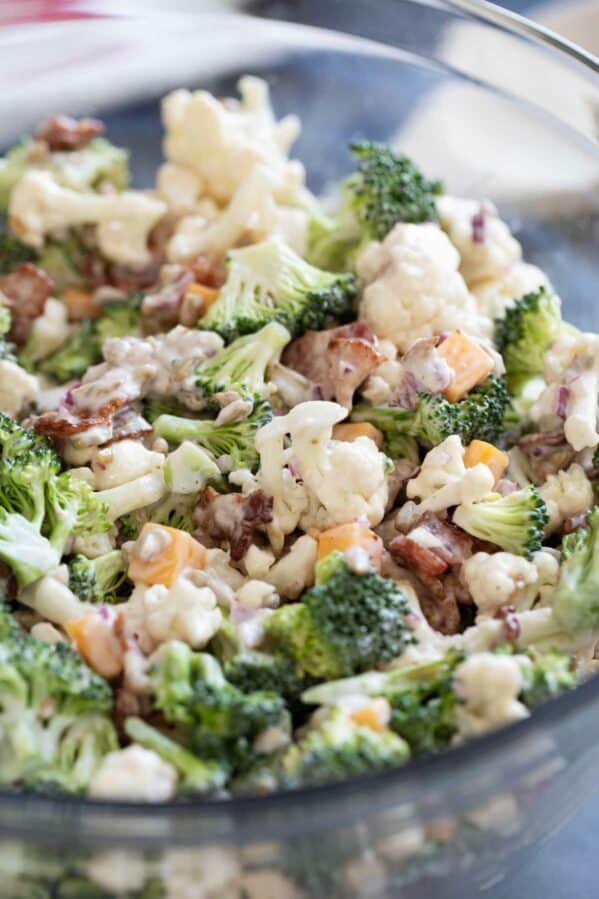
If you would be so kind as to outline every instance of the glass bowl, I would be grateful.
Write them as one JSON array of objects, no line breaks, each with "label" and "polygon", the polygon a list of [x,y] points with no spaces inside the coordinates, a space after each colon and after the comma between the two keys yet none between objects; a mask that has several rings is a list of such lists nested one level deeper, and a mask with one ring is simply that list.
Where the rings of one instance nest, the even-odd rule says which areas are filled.
[{"label": "glass bowl", "polygon": [[[37,5],[56,20],[13,25],[0,33],[5,89],[0,97],[0,144],[7,145],[49,112],[96,113],[106,119],[111,138],[132,148],[136,184],[148,186],[160,154],[159,95],[176,86],[206,87],[220,95],[233,93],[238,75],[248,71],[269,79],[277,113],[297,112],[305,126],[295,150],[307,166],[311,187],[319,192],[342,176],[350,164],[345,147],[351,137],[391,138],[421,163],[429,175],[443,177],[449,191],[496,201],[524,246],[526,259],[545,268],[563,299],[566,317],[587,329],[599,329],[599,62],[517,16],[471,0],[346,0],[252,3],[252,18],[232,9],[236,4],[164,3],[165,13],[120,15],[128,4],[76,2]],[[440,755],[416,760],[401,769],[322,787],[253,799],[183,802],[152,807],[8,793],[0,795],[0,897],[170,899],[342,899],[469,895],[495,887],[520,866],[534,847],[560,827],[595,786],[599,764],[599,682],[594,680],[537,711],[530,719]],[[9,4],[17,18],[26,19],[32,5]]]}]

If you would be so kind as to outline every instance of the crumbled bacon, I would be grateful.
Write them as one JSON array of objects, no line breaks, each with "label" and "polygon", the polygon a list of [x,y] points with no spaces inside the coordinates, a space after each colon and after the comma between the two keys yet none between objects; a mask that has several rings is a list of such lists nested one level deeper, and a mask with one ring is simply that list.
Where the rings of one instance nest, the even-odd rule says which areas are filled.
[{"label": "crumbled bacon", "polygon": [[111,412],[99,410],[93,414],[84,415],[84,410],[74,411],[63,403],[58,409],[45,412],[33,420],[33,426],[36,432],[55,438],[67,437],[82,433],[93,428],[110,428],[111,422]]},{"label": "crumbled bacon", "polygon": [[354,392],[385,358],[379,348],[377,338],[365,322],[358,322],[319,332],[310,331],[291,343],[285,351],[283,359],[285,365],[298,372],[320,388],[323,398],[327,400],[334,398],[342,405],[350,409]]},{"label": "crumbled bacon", "polygon": [[11,312],[11,328],[8,335],[9,339],[20,346],[24,344],[30,332],[32,325],[36,318],[42,314],[46,301],[54,289],[54,282],[44,271],[31,263],[27,262],[21,264],[10,273],[0,278],[0,292],[4,302]]},{"label": "crumbled bacon", "polygon": [[203,285],[214,288],[220,288],[224,283],[226,279],[226,266],[221,263],[217,263],[212,259],[204,255],[200,255],[194,260],[190,264],[196,280]]},{"label": "crumbled bacon", "polygon": [[192,271],[185,269],[180,270],[172,281],[157,288],[154,292],[146,294],[143,300],[141,308],[145,333],[153,333],[171,329],[179,323],[181,306],[187,289],[195,277]]},{"label": "crumbled bacon", "polygon": [[448,591],[441,596],[437,596],[426,592],[421,592],[420,597],[421,608],[429,624],[438,632],[445,635],[451,635],[459,633],[461,621],[460,611],[456,597],[452,592]]},{"label": "crumbled bacon", "polygon": [[238,493],[221,495],[208,487],[203,493],[195,515],[196,520],[201,530],[207,534],[211,540],[229,543],[232,561],[239,561],[244,557],[254,538],[255,532],[258,528],[272,521],[273,498],[269,496],[259,489],[245,495]]},{"label": "crumbled bacon", "polygon": [[533,469],[536,482],[541,484],[549,476],[568,467],[575,455],[574,451],[567,441],[562,428],[556,430],[525,435],[518,440],[517,447],[530,459]]},{"label": "crumbled bacon", "polygon": [[423,545],[410,537],[411,530],[407,535],[401,534],[392,540],[389,546],[389,551],[400,563],[411,569],[415,570],[418,575],[428,577],[438,577],[452,567],[460,564],[472,554],[472,540],[469,536],[452,524],[440,520],[429,511],[417,522],[416,527],[430,533],[432,546],[428,547]]},{"label": "crumbled bacon", "polygon": [[92,118],[83,118],[78,120],[66,115],[55,115],[48,119],[39,126],[34,135],[36,140],[44,142],[50,151],[72,151],[82,149],[93,139],[104,133],[106,127],[100,120]]},{"label": "crumbled bacon", "polygon": [[136,410],[131,406],[126,406],[116,411],[112,419],[112,439],[108,442],[112,443],[126,439],[140,439],[152,433],[152,425]]}]

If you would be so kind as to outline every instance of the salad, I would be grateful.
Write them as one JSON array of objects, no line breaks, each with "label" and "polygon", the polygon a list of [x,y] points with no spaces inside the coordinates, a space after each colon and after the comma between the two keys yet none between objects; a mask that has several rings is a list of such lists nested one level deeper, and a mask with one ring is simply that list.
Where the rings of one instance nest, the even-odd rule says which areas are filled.
[{"label": "salad", "polygon": [[0,607],[0,785],[153,802],[188,796],[226,796],[290,789],[399,765],[519,720],[593,672],[599,629],[599,510],[594,497],[599,474],[599,338],[562,321],[559,299],[543,271],[523,261],[521,247],[491,203],[452,197],[391,146],[359,140],[348,147],[353,171],[326,201],[307,190],[303,166],[289,154],[300,127],[296,116],[275,119],[265,82],[248,75],[239,82],[240,99],[217,99],[204,91],[175,90],[163,100],[164,160],[149,191],[129,188],[128,153],[105,138],[101,121],[55,116],[0,158],[0,552],[3,598]]}]

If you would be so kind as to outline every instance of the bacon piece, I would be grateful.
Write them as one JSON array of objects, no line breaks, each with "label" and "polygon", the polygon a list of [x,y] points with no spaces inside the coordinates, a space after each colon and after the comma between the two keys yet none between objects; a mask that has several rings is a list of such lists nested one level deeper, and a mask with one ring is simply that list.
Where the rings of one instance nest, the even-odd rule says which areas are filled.
[{"label": "bacon piece", "polygon": [[102,121],[92,118],[83,118],[78,120],[66,115],[57,115],[51,117],[41,124],[36,131],[34,136],[36,140],[46,143],[50,151],[72,151],[81,149],[93,139],[104,133],[105,127]]},{"label": "bacon piece", "polygon": [[416,524],[416,528],[425,530],[430,535],[432,546],[425,546],[409,536],[415,528],[406,535],[400,534],[390,542],[389,551],[400,563],[411,569],[415,570],[418,575],[428,577],[438,577],[452,567],[460,564],[472,554],[472,539],[453,524],[441,521],[433,514],[428,511]]},{"label": "bacon piece", "polygon": [[422,610],[429,624],[437,631],[445,635],[452,635],[460,632],[461,619],[459,607],[455,594],[449,591],[440,597],[424,592],[420,595],[420,602]]},{"label": "bacon piece", "polygon": [[19,346],[23,345],[26,341],[34,321],[43,312],[46,301],[54,289],[54,282],[44,271],[31,263],[27,262],[21,264],[7,275],[0,278],[0,292],[3,296],[3,300],[11,313],[11,328],[8,334],[8,338]]},{"label": "bacon piece", "polygon": [[65,404],[61,404],[58,409],[45,412],[33,420],[33,426],[36,432],[52,437],[67,437],[79,434],[92,428],[109,428],[111,424],[111,413],[104,414],[100,411],[93,415],[84,415],[82,409],[76,412],[69,408]]},{"label": "bacon piece", "polygon": [[207,256],[199,255],[196,259],[191,262],[191,268],[194,274],[196,281],[208,287],[219,288],[225,283],[227,271],[226,266],[222,263],[217,263],[212,259]]},{"label": "bacon piece", "polygon": [[149,333],[155,333],[160,331],[169,330],[179,324],[181,307],[186,291],[190,284],[194,282],[194,273],[187,269],[182,269],[177,275],[174,280],[158,288],[155,292],[146,294],[143,300],[141,309],[144,325],[144,332]]},{"label": "bacon piece", "polygon": [[239,561],[244,557],[252,542],[256,530],[272,521],[273,498],[258,489],[249,494],[220,494],[208,487],[203,493],[195,515],[196,520],[200,527],[212,540],[229,543],[232,561]]},{"label": "bacon piece", "polygon": [[517,446],[530,460],[536,483],[542,483],[551,475],[568,467],[575,455],[574,451],[566,440],[563,430],[560,428],[552,431],[525,435],[518,440]]},{"label": "bacon piece", "polygon": [[139,439],[146,436],[152,432],[152,427],[139,412],[130,406],[125,406],[115,412],[112,421],[112,437],[109,443],[113,443],[125,439]]},{"label": "bacon piece", "polygon": [[385,358],[379,348],[377,338],[365,322],[358,321],[350,324],[323,331],[310,331],[291,343],[286,349],[283,356],[283,363],[303,375],[320,389],[322,396],[325,400],[335,399],[347,408],[351,407],[353,393]]}]

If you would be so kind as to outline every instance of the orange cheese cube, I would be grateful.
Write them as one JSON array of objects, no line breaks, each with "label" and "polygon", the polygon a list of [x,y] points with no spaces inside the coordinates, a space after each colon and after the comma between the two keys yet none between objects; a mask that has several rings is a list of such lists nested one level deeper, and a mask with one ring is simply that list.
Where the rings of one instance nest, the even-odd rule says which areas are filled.
[{"label": "orange cheese cube", "polygon": [[101,306],[97,301],[91,292],[75,288],[68,288],[63,293],[61,298],[68,311],[68,318],[72,321],[80,321],[89,318],[97,317],[101,311]]},{"label": "orange cheese cube", "polygon": [[205,314],[213,303],[218,299],[220,291],[218,290],[199,283],[193,283],[187,287],[186,294],[190,294],[201,297],[202,301],[202,313]]},{"label": "orange cheese cube", "polygon": [[444,359],[454,372],[453,380],[444,392],[445,397],[451,402],[455,402],[461,399],[472,389],[485,380],[494,368],[494,363],[490,356],[476,342],[459,331],[455,331],[442,342],[437,348],[437,353]]},{"label": "orange cheese cube", "polygon": [[354,423],[341,423],[334,426],[332,434],[334,440],[350,442],[362,436],[370,438],[377,446],[380,449],[384,441],[384,436],[381,431],[369,422],[358,422]]},{"label": "orange cheese cube", "polygon": [[335,551],[345,552],[353,547],[363,548],[368,554],[376,571],[380,570],[382,561],[383,547],[383,540],[367,527],[356,522],[352,522],[334,527],[320,533],[318,539],[318,560],[322,559]]},{"label": "orange cheese cube", "polygon": [[464,459],[464,464],[468,469],[480,463],[484,464],[492,471],[496,482],[500,479],[506,470],[509,464],[509,456],[504,452],[487,442],[479,440],[474,440],[465,448]]},{"label": "orange cheese cube", "polygon": [[151,523],[145,524],[130,557],[128,575],[132,581],[150,585],[161,584],[171,588],[182,571],[187,568],[204,568],[206,560],[206,548],[187,533],[178,529]]},{"label": "orange cheese cube", "polygon": [[79,653],[94,671],[108,679],[112,679],[118,676],[123,668],[123,650],[110,621],[104,619],[99,610],[91,610],[79,618],[65,623],[65,630],[75,644]]}]

